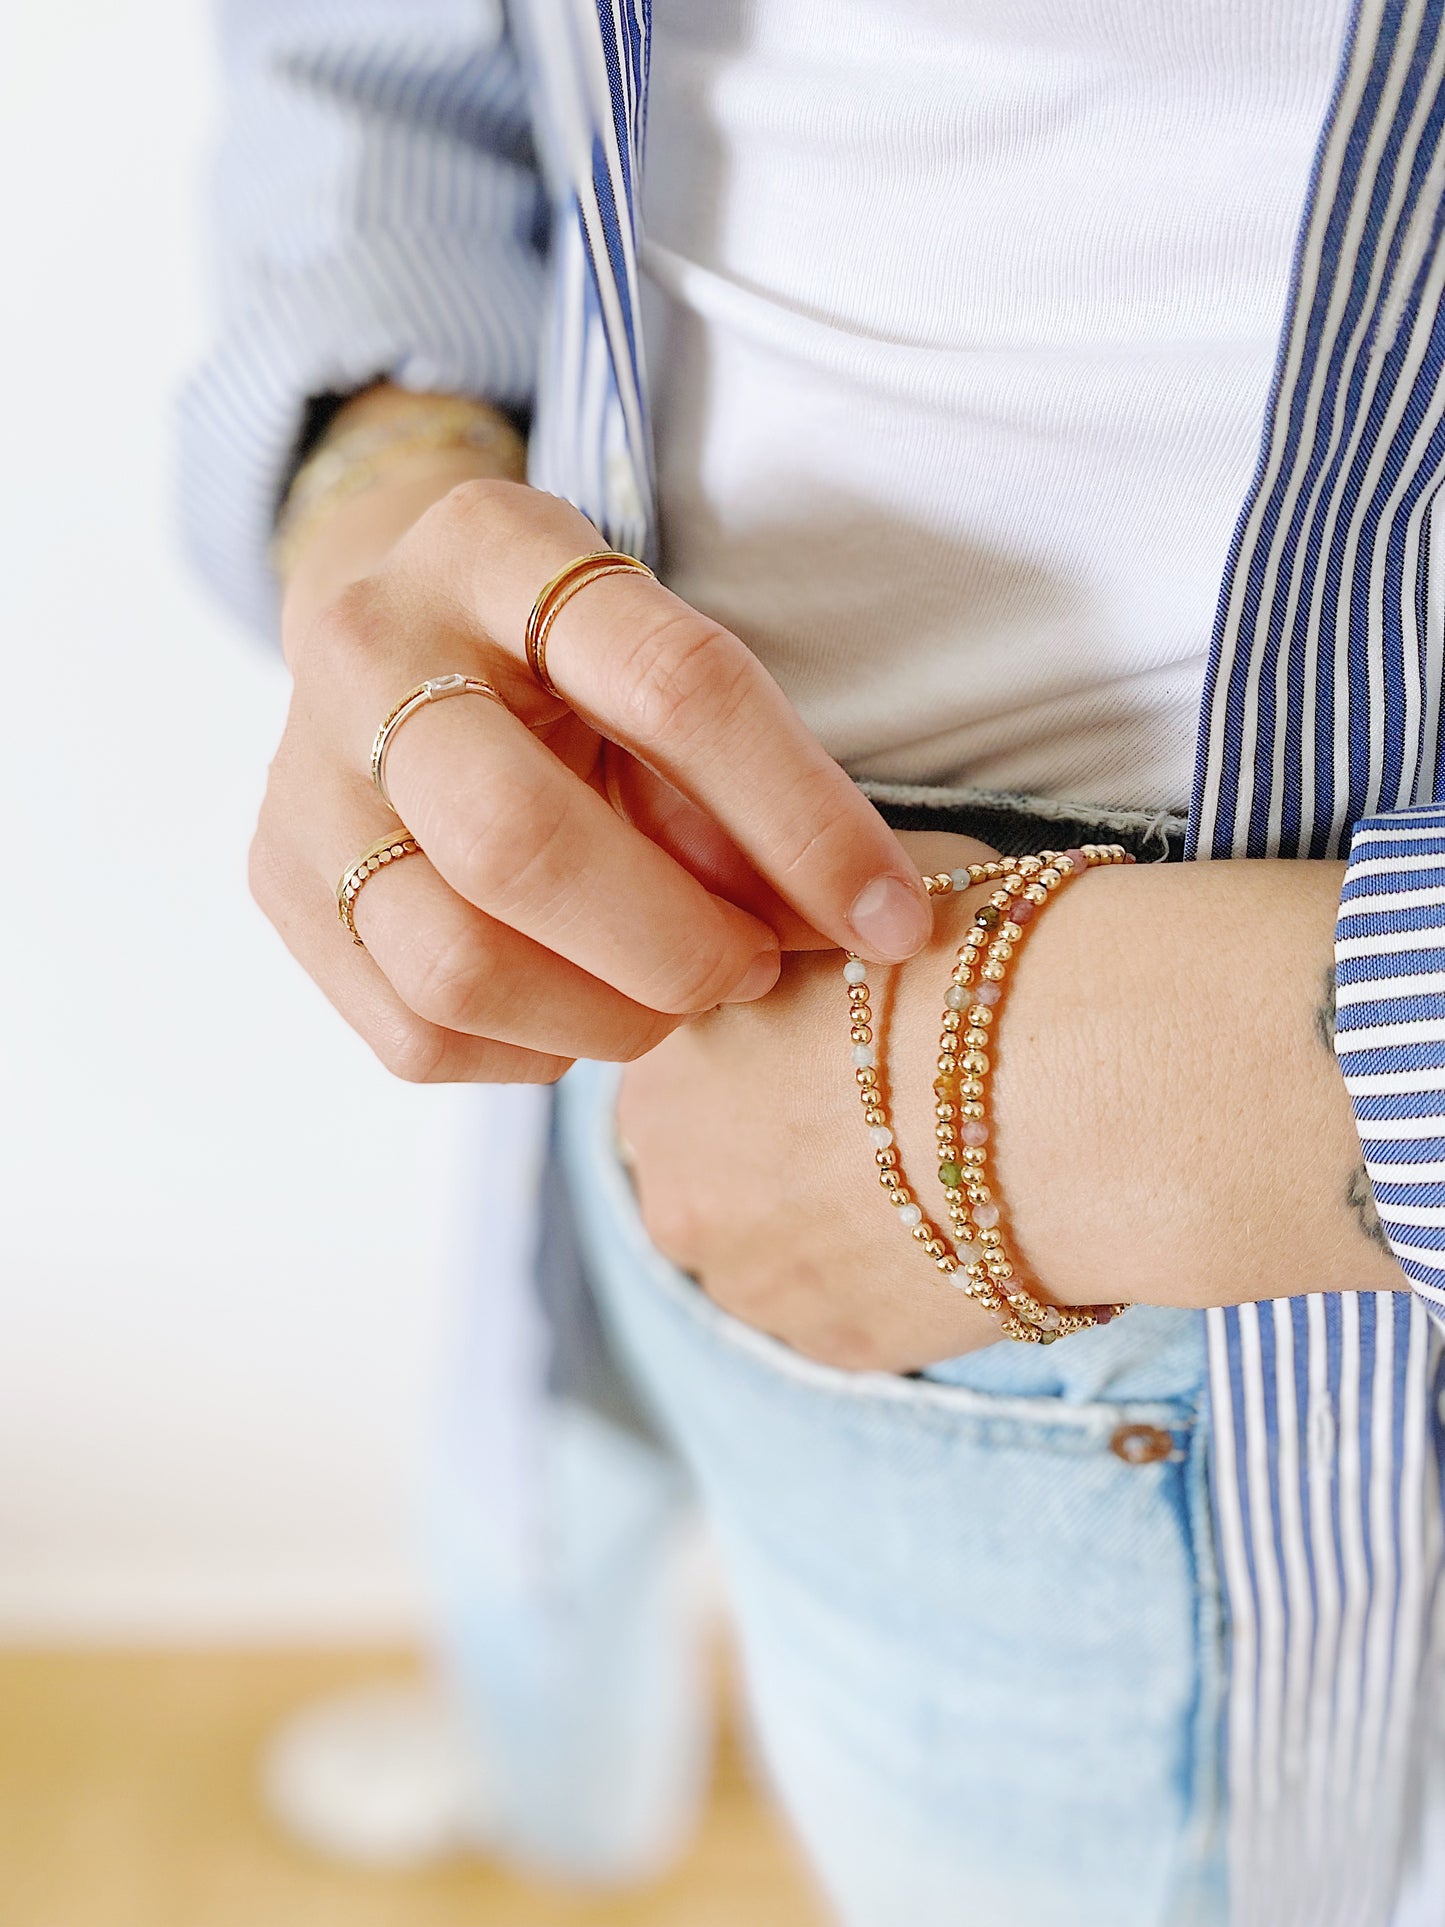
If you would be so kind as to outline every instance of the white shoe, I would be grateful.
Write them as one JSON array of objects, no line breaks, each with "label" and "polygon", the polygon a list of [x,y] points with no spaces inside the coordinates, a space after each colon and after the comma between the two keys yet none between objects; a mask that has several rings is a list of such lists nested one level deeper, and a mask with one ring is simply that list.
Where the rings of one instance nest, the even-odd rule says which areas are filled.
[{"label": "white shoe", "polygon": [[414,1867],[485,1849],[487,1800],[461,1723],[438,1689],[422,1681],[363,1687],[319,1701],[288,1720],[269,1741],[262,1763],[262,1786],[269,1809],[286,1831],[310,1848],[328,1856],[373,1867]]}]

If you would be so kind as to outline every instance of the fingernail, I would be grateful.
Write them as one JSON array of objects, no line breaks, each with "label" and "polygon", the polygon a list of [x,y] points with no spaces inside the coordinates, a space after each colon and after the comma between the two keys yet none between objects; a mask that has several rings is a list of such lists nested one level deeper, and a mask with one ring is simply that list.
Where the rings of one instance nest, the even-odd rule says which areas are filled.
[{"label": "fingernail", "polygon": [[754,1001],[767,994],[777,983],[781,969],[781,953],[774,948],[759,954],[726,1000],[731,1003]]},{"label": "fingernail", "polygon": [[931,919],[926,899],[896,876],[887,874],[876,877],[856,896],[847,917],[861,948],[886,961],[902,960],[915,954],[926,942],[931,932]]}]

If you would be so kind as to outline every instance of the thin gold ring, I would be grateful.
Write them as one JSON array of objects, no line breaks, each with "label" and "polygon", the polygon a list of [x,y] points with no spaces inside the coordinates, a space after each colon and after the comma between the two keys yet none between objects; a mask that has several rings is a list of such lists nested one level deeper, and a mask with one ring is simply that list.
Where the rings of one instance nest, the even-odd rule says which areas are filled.
[{"label": "thin gold ring", "polygon": [[653,571],[639,559],[620,551],[603,550],[575,558],[546,583],[535,599],[526,626],[525,641],[526,657],[533,676],[545,692],[564,703],[567,699],[551,679],[546,666],[546,647],[551,630],[562,609],[575,594],[593,582],[614,574],[638,574],[654,580]]},{"label": "thin gold ring", "polygon": [[505,704],[499,692],[487,681],[456,672],[423,681],[411,689],[397,702],[378,728],[372,746],[370,762],[371,779],[388,810],[395,808],[385,782],[385,761],[393,739],[404,722],[431,702],[465,694],[483,696],[505,708]]},{"label": "thin gold ring", "polygon": [[372,844],[348,866],[337,887],[336,898],[339,918],[357,946],[366,947],[354,923],[354,907],[360,892],[372,875],[390,863],[420,852],[416,839],[402,827]]}]

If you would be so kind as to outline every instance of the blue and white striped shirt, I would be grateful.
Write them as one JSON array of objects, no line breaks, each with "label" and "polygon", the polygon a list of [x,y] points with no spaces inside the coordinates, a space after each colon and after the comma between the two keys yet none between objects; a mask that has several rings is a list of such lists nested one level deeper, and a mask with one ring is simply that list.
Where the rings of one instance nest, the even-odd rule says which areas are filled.
[{"label": "blue and white striped shirt", "polygon": [[[1193,858],[1349,858],[1337,929],[1337,1046],[1383,1227],[1413,1292],[1309,1296],[1208,1313],[1215,1505],[1231,1632],[1227,1749],[1234,1921],[1368,1927],[1391,1920],[1426,1733],[1425,1668],[1442,1564],[1440,1330],[1445,1327],[1445,615],[1431,537],[1432,508],[1445,466],[1445,0],[1358,0],[1304,210],[1260,455],[1222,583],[1201,711],[1187,854]],[[577,503],[619,548],[651,552],[656,518],[647,388],[638,318],[637,208],[647,92],[649,0],[519,0],[508,20],[497,0],[248,0],[225,26],[235,108],[221,173],[224,332],[185,403],[184,503],[194,550],[229,600],[264,625],[276,614],[266,544],[308,396],[392,379],[533,408],[531,479]]]}]

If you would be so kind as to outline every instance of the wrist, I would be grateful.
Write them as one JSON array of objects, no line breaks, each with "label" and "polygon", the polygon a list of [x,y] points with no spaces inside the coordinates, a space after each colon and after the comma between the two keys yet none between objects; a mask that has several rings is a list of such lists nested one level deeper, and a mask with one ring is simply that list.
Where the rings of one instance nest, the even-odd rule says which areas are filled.
[{"label": "wrist", "polygon": [[[1078,1262],[1063,1262],[1051,1217],[1062,1200],[1075,1200],[1079,1168],[1059,1158],[1057,1141],[1040,1132],[1038,1112],[1056,1103],[1055,1081],[1065,1070],[1060,1042],[1069,1036],[1072,1001],[1059,995],[1058,944],[1043,971],[1031,953],[1042,943],[1045,927],[1064,916],[1066,903],[1114,870],[1100,868],[1072,881],[1028,934],[1009,968],[1007,993],[989,1043],[989,1182],[1002,1209],[1010,1252],[1051,1301],[1066,1308],[1107,1305],[1126,1298],[1111,1259],[1117,1245],[1107,1240],[1090,1241]],[[936,1089],[945,1001],[959,949],[976,911],[999,886],[986,881],[935,901],[935,934],[927,949],[899,970],[889,1013],[889,1074],[906,1162],[917,1172],[928,1215],[940,1223],[944,1194],[935,1174]],[[1072,1086],[1067,1138],[1071,1150],[1079,1143],[1072,1124],[1077,1087]],[[1033,997],[1024,1001],[1019,990],[1026,974],[1033,979]]]},{"label": "wrist", "polygon": [[526,448],[510,422],[495,409],[455,398],[411,393],[382,384],[356,397],[340,410],[295,477],[280,515],[273,555],[283,586],[283,638],[293,634],[345,587],[371,573],[425,511],[464,481],[486,478],[523,479]]}]

